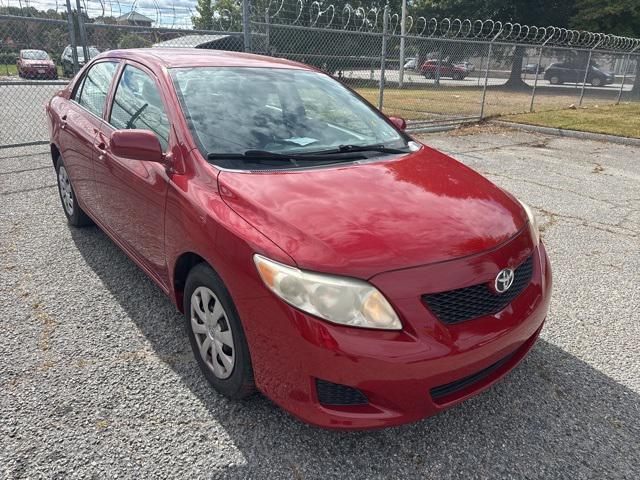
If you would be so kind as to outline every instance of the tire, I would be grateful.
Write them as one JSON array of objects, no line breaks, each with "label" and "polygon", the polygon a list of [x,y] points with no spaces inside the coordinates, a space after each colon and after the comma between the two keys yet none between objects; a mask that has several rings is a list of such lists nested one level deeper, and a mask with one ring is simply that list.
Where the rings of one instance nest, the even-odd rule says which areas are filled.
[{"label": "tire", "polygon": [[72,184],[61,156],[59,156],[56,163],[56,175],[59,194],[63,209],[69,224],[75,227],[82,227],[92,225],[93,221],[88,216],[81,208],[78,203]]},{"label": "tire", "polygon": [[590,82],[593,87],[598,87],[602,86],[603,83],[601,78],[599,77],[595,77],[591,79],[591,82]]},{"label": "tire", "polygon": [[549,80],[552,85],[558,85],[562,83],[560,79],[557,75],[552,75]]},{"label": "tire", "polygon": [[[185,322],[193,353],[204,376],[214,389],[228,398],[238,400],[253,394],[255,389],[250,355],[243,328],[232,299],[221,279],[211,267],[203,262],[194,266],[189,273],[185,284],[184,301]],[[206,311],[206,320],[202,320],[202,314]],[[201,346],[205,344],[204,355],[201,352]],[[231,362],[231,368],[226,366]]]},{"label": "tire", "polygon": [[453,76],[452,74],[452,79],[455,80],[462,80],[465,78],[460,74],[454,74]]}]

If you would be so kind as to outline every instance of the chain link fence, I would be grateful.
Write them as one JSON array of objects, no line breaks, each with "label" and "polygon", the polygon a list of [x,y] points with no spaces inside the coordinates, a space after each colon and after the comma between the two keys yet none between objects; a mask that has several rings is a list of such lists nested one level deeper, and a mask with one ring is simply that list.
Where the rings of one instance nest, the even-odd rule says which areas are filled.
[{"label": "chain link fence", "polygon": [[533,27],[500,22],[406,17],[403,29],[400,14],[387,9],[344,6],[341,10],[328,3],[299,0],[251,0],[229,0],[205,18],[188,6],[153,2],[128,3],[112,0],[33,0],[27,3],[16,0],[0,0],[0,147],[46,142],[48,135],[43,111],[45,103],[91,58],[105,50],[129,48],[167,48],[182,47],[252,52],[295,60],[317,67],[349,86],[386,114],[406,118],[410,130],[517,113],[640,100],[640,40],[636,39],[549,27]]}]

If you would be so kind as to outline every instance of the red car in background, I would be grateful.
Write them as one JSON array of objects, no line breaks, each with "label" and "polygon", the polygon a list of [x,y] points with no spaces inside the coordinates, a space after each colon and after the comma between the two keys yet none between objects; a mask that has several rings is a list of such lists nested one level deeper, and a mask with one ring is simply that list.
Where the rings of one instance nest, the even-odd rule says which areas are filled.
[{"label": "red car in background", "polygon": [[46,52],[42,50],[28,49],[24,49],[19,51],[19,57],[17,61],[17,69],[19,77],[24,78],[40,78],[57,79],[58,77],[56,65]]},{"label": "red car in background", "polygon": [[427,78],[445,77],[449,77],[455,80],[463,80],[469,72],[464,67],[456,66],[449,62],[444,62],[436,60],[426,60],[421,66],[420,72]]},{"label": "red car in background", "polygon": [[465,165],[407,136],[402,119],[388,119],[355,93],[323,72],[296,62],[234,52],[155,48],[106,52],[91,60],[68,86],[48,103],[51,153],[64,213],[72,226],[97,224],[149,275],[182,312],[194,355],[206,379],[217,391],[240,400],[257,389],[285,409],[308,423],[330,428],[361,429],[396,425],[433,415],[488,388],[518,364],[536,341],[548,312],[552,270],[531,209]]}]

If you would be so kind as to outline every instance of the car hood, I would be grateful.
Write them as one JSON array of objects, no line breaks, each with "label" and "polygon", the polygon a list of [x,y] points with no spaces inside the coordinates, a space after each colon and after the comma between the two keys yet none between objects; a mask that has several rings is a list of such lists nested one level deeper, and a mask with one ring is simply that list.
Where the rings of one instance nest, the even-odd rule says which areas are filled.
[{"label": "car hood", "polygon": [[378,161],[300,170],[260,172],[222,171],[218,177],[220,193],[225,202],[236,212],[290,255],[300,268],[363,278],[369,278],[378,273],[453,259],[490,249],[509,239],[527,224],[526,214],[516,200],[476,172],[438,151],[423,146],[420,151],[400,157]]}]

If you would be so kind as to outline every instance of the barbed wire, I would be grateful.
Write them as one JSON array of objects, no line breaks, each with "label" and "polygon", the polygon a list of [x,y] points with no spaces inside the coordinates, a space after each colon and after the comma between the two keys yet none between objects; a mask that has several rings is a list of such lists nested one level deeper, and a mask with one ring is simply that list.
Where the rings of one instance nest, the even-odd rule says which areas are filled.
[{"label": "barbed wire", "polygon": [[[533,26],[511,22],[504,22],[491,20],[448,18],[441,19],[406,15],[405,35],[425,38],[479,41],[492,40],[513,43],[606,50],[631,51],[640,47],[640,39],[636,38],[551,26]],[[368,7],[356,7],[346,4],[340,12],[333,4],[326,4],[320,1],[295,0],[295,15],[292,19],[291,10],[287,9],[285,0],[270,0],[266,10],[270,22],[297,25],[303,25],[306,18],[308,27],[335,28],[373,32],[381,32],[384,9],[376,6]],[[401,15],[396,12],[389,12],[389,34],[396,35],[400,30]]]},{"label": "barbed wire", "polygon": [[[640,49],[640,39],[630,37],[550,26],[533,26],[512,22],[504,22],[487,19],[432,18],[406,15],[405,35],[424,38],[472,41],[493,41],[532,45],[540,45],[612,51],[630,52]],[[267,22],[277,25],[290,25],[304,27],[382,33],[384,9],[378,6],[365,7],[348,4],[341,8],[322,0],[264,0],[260,2],[254,1],[251,16],[255,23]],[[194,9],[184,3],[178,4],[173,0],[133,0],[132,4],[117,0],[81,0],[81,6],[90,19],[118,18],[131,12],[136,12],[148,17],[155,26],[174,28],[193,28]],[[0,7],[16,7],[28,16],[33,16],[35,11],[53,10],[58,13],[66,13],[66,0],[0,0]],[[229,31],[242,24],[242,9],[241,0],[237,0],[232,8],[214,8],[212,18],[216,30]],[[388,35],[398,35],[401,29],[401,15],[397,12],[388,12]],[[76,0],[71,0],[72,8],[76,8]]]}]

